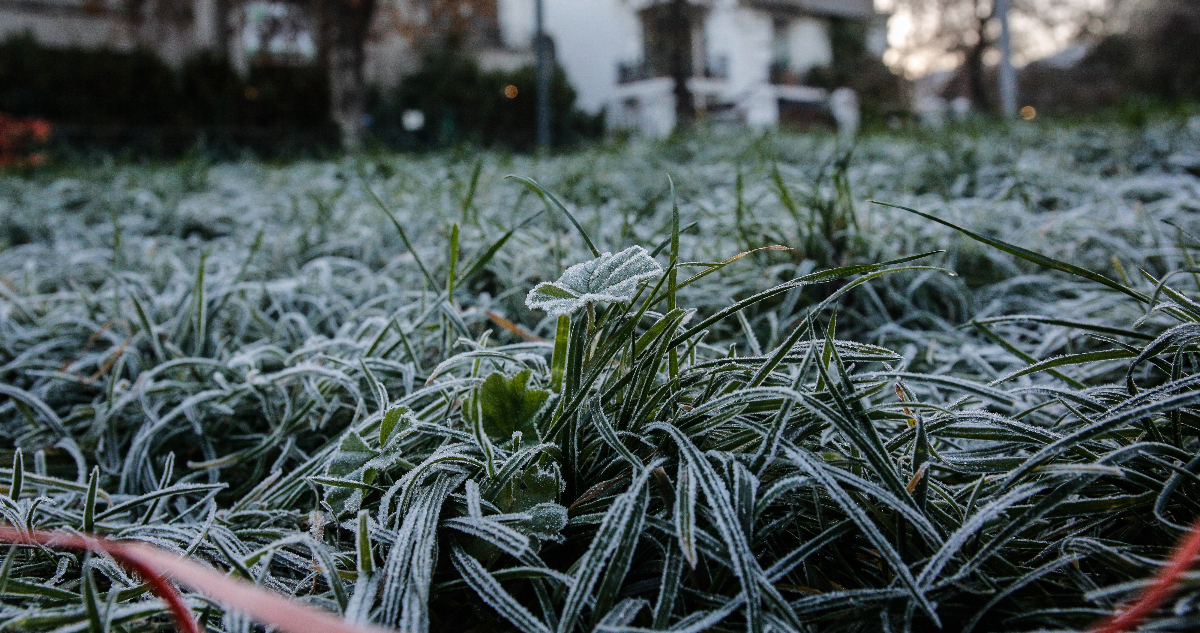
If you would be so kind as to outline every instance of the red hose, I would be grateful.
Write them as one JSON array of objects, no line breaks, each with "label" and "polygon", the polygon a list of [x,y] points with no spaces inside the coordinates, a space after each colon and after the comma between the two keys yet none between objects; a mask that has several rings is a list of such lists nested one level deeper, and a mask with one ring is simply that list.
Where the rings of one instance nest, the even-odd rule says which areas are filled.
[{"label": "red hose", "polygon": [[178,630],[182,633],[201,633],[192,614],[176,588],[168,577],[205,595],[228,609],[236,610],[283,633],[391,633],[384,629],[366,623],[350,622],[335,614],[315,609],[293,599],[247,582],[227,577],[224,573],[170,552],[136,541],[118,542],[101,537],[62,532],[33,532],[0,526],[0,542],[58,547],[106,553],[138,575],[150,588],[154,594],[166,602]]},{"label": "red hose", "polygon": [[1165,567],[1160,570],[1152,584],[1144,589],[1136,602],[1129,608],[1113,615],[1093,629],[1093,633],[1123,633],[1136,628],[1143,620],[1154,612],[1171,597],[1184,573],[1188,571],[1194,560],[1200,553],[1200,519],[1197,519],[1188,533],[1179,543]]},{"label": "red hose", "polygon": [[60,532],[25,531],[10,527],[0,526],[0,541],[16,544],[37,545],[75,549],[107,554],[124,566],[137,574],[149,587],[153,593],[167,604],[178,631],[182,633],[201,633],[193,615],[175,586],[134,553],[129,552],[126,545],[99,537]]}]

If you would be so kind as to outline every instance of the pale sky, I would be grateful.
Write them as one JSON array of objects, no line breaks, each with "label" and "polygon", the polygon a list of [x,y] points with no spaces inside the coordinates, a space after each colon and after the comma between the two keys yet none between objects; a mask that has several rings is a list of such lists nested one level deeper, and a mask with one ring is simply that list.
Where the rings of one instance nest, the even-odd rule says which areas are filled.
[{"label": "pale sky", "polygon": [[[914,16],[905,8],[907,3],[894,0],[875,0],[877,10],[891,14],[888,25],[889,50],[885,53],[884,61],[895,70],[903,72],[912,79],[925,74],[954,68],[959,62],[958,56],[940,50],[917,47],[910,41],[914,28]],[[1057,53],[1070,44],[1070,39],[1076,31],[1074,16],[1087,9],[1103,6],[1105,0],[1070,0],[1054,14],[1052,27],[1019,15],[1014,15],[1011,26],[1014,44],[1014,61],[1018,66]],[[992,63],[998,60],[987,58],[985,62]]]}]

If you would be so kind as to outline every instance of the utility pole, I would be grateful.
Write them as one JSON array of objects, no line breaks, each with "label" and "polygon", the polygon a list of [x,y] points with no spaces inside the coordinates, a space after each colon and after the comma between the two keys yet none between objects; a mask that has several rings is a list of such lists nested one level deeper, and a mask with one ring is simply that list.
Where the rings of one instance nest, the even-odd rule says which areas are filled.
[{"label": "utility pole", "polygon": [[551,141],[550,101],[551,67],[549,39],[545,32],[544,23],[544,0],[535,0],[536,18],[535,23],[535,38],[534,42],[536,63],[536,140],[538,149],[544,151],[549,149]]},{"label": "utility pole", "polygon": [[1011,119],[1016,117],[1018,109],[1018,89],[1015,71],[1012,62],[1012,51],[1009,12],[1009,0],[996,0],[995,12],[1001,24],[1000,45],[1001,58],[999,70],[999,91],[1001,112],[1004,118]]}]

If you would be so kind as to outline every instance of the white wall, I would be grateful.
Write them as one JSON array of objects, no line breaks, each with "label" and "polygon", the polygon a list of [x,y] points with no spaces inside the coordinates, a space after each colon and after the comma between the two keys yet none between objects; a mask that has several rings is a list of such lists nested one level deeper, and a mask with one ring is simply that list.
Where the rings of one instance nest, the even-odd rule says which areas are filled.
[{"label": "white wall", "polygon": [[199,47],[214,48],[219,42],[219,31],[220,27],[217,13],[216,0],[197,0],[194,5],[194,21],[195,42]]},{"label": "white wall", "polygon": [[126,49],[133,47],[129,32],[122,20],[106,15],[89,16],[82,12],[67,14],[44,14],[18,8],[0,8],[0,39],[29,31],[38,42],[55,47],[79,46],[88,48],[104,46]]},{"label": "white wall", "polygon": [[888,16],[884,15],[878,15],[871,23],[867,34],[866,43],[867,50],[873,55],[881,59],[889,47],[888,34]]},{"label": "white wall", "polygon": [[773,55],[774,24],[772,18],[768,13],[745,6],[733,5],[713,14],[712,29],[726,31],[732,43],[728,99],[733,102],[740,118],[748,125],[755,128],[774,126],[778,121],[778,107],[776,97],[769,85],[769,71]]},{"label": "white wall", "polygon": [[[555,40],[558,59],[578,93],[577,106],[593,113],[610,105],[617,79],[617,62],[622,61],[635,61],[641,58],[640,41],[641,27],[627,0],[545,0],[546,29]],[[528,0],[503,0],[515,2],[527,2],[532,16],[532,2]]]},{"label": "white wall", "polygon": [[530,49],[535,29],[535,5],[534,0],[497,0],[497,15],[500,27],[503,44],[509,48],[521,50]]},{"label": "white wall", "polygon": [[800,75],[814,67],[827,65],[832,62],[832,51],[827,22],[823,19],[805,16],[792,19],[789,24],[787,33],[788,43],[789,69]]},{"label": "white wall", "polygon": [[364,77],[367,83],[377,85],[386,91],[396,88],[402,76],[416,71],[420,63],[419,54],[413,49],[411,41],[406,37],[393,31],[388,31],[382,36],[368,41],[365,46]]},{"label": "white wall", "polygon": [[[608,107],[612,125],[635,125],[650,134],[662,131],[674,114],[669,104],[670,92],[659,80],[643,86],[617,85],[617,64],[643,60],[642,29],[637,10],[644,8],[648,0],[545,0],[546,29],[555,39],[559,60],[578,93],[578,106],[592,112]],[[709,0],[704,34],[709,60],[727,59],[728,78],[723,82],[711,82],[720,93],[720,101],[734,103],[739,119],[754,128],[777,125],[779,90],[769,84],[769,72],[774,53],[774,23],[772,13],[738,0]],[[812,17],[794,17],[787,31],[787,49],[794,70],[798,72],[833,61],[826,19]],[[528,48],[534,30],[534,0],[496,0],[505,45],[515,48]],[[627,107],[626,100],[637,100],[637,109]]]},{"label": "white wall", "polygon": [[730,60],[730,87],[735,93],[742,92],[758,84],[766,83],[769,78],[769,68],[772,60],[773,22],[768,13],[743,6],[735,6],[718,13],[714,11],[712,29],[726,30],[733,43]]},{"label": "white wall", "polygon": [[190,24],[146,23],[137,28],[125,18],[124,14],[113,9],[100,13],[92,14],[77,6],[64,6],[56,10],[38,10],[0,5],[0,39],[28,32],[41,44],[52,47],[112,48],[118,50],[129,50],[141,45],[154,50],[169,64],[177,66],[189,57],[210,46],[213,33],[210,22],[210,6],[203,0],[194,0],[196,4],[196,20]]}]

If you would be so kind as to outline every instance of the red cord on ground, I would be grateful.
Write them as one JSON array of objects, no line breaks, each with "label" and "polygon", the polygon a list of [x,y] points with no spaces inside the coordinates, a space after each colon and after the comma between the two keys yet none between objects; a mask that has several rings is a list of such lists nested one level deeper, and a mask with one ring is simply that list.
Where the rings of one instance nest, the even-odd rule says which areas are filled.
[{"label": "red cord on ground", "polygon": [[1093,633],[1123,633],[1134,629],[1147,617],[1153,613],[1171,597],[1184,573],[1191,567],[1193,561],[1200,553],[1200,518],[1198,518],[1187,535],[1180,542],[1166,565],[1157,575],[1153,583],[1145,588],[1133,606],[1110,617],[1094,629]]},{"label": "red cord on ground", "polygon": [[202,633],[193,616],[176,587],[149,565],[140,560],[135,553],[128,552],[123,544],[105,539],[101,537],[80,535],[62,532],[53,532],[27,531],[9,527],[0,526],[0,541],[15,544],[51,546],[109,554],[118,562],[137,574],[149,587],[153,593],[167,604],[178,631],[182,633]]}]

